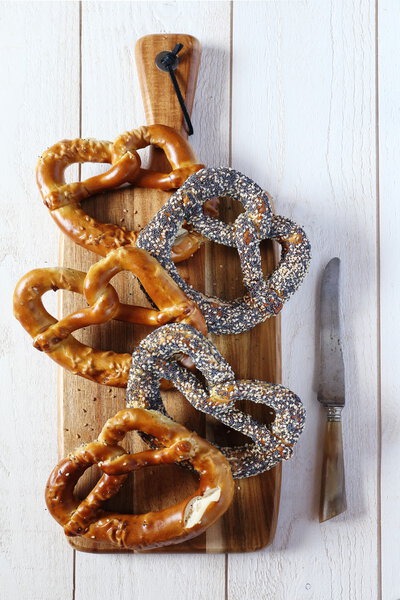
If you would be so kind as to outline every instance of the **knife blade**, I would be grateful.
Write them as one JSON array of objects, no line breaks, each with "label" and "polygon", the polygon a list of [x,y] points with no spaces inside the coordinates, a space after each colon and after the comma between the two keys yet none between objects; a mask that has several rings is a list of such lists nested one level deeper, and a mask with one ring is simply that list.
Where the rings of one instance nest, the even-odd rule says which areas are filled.
[{"label": "knife blade", "polygon": [[317,398],[320,403],[327,408],[327,420],[325,425],[323,451],[319,516],[320,523],[330,519],[344,512],[347,509],[341,415],[345,402],[345,373],[341,341],[341,328],[339,306],[340,258],[332,258],[326,266],[322,278],[320,298],[320,363],[319,384]]}]

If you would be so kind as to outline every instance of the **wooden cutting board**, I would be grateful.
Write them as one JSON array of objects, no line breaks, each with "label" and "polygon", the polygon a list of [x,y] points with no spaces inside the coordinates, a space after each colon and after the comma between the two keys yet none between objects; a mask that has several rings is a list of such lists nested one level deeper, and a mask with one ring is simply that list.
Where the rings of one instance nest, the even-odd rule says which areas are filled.
[{"label": "wooden cutting board", "polygon": [[[271,543],[276,527],[279,507],[281,466],[261,475],[237,481],[234,501],[225,515],[202,535],[185,543],[170,546],[151,552],[240,552],[257,550]],[[154,60],[159,52],[173,48],[179,41],[184,45],[176,74],[190,114],[192,108],[200,59],[200,46],[196,39],[188,35],[172,34],[147,36],[137,41],[136,57],[146,115],[147,124],[161,123],[174,127],[184,134],[182,114],[168,74],[157,69]],[[78,445],[96,438],[106,420],[125,406],[124,390],[101,386],[60,369],[59,416],[59,454],[63,457]],[[241,335],[212,336],[212,341],[232,366],[238,378],[257,379],[280,383],[280,320],[274,318]],[[143,469],[131,476],[118,496],[108,503],[108,509],[134,513],[156,510],[181,500],[195,489],[194,475],[173,465]],[[240,266],[236,250],[208,243],[191,258],[180,265],[180,272],[196,289],[228,299],[233,299],[243,294]],[[96,196],[85,202],[87,212],[103,222],[122,224],[130,229],[140,230],[166,201],[170,194],[158,190],[126,188]],[[176,419],[210,440],[218,440],[221,445],[240,443],[244,438],[194,409],[177,391],[164,392],[164,399],[169,413]],[[112,321],[106,325],[91,327],[75,334],[81,341],[98,348],[130,353],[151,329]],[[86,271],[99,257],[79,247],[63,236],[61,240],[61,265]],[[118,291],[122,302],[149,305],[132,274],[121,273],[111,281]],[[62,292],[60,296],[60,312],[64,316],[85,305],[82,296]],[[91,552],[122,552],[106,544],[96,544],[86,539],[72,538],[70,542],[75,549]],[[91,467],[79,483],[76,490],[79,496],[85,496],[99,476],[98,467]],[[274,248],[267,242],[262,248],[265,273],[270,272],[275,264]],[[159,170],[170,170],[159,150],[152,150],[148,167]],[[271,415],[265,408],[248,403],[242,408],[265,422],[269,422]],[[233,202],[226,198],[221,205],[221,218],[231,222],[237,213]],[[143,449],[144,445],[136,434],[129,434],[122,445],[129,451]],[[198,159],[207,165],[207,155]]]}]

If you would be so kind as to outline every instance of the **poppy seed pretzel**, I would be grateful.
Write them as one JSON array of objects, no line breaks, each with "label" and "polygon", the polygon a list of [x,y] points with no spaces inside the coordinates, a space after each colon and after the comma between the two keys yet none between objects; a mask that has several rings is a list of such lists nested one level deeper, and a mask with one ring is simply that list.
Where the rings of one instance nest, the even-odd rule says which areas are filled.
[{"label": "poppy seed pretzel", "polygon": [[[234,485],[228,462],[216,448],[181,425],[157,412],[137,408],[122,410],[106,422],[97,440],[80,447],[59,463],[52,472],[46,485],[46,501],[50,514],[63,526],[66,536],[80,536],[96,542],[107,542],[124,549],[146,550],[191,539],[202,533],[226,511],[233,499]],[[173,506],[144,514],[123,514],[103,510],[103,503],[118,493],[130,472],[148,466],[160,464],[183,463],[190,463],[199,476],[198,488],[189,496]],[[127,454],[119,444],[128,432],[132,430],[145,432],[158,441],[158,450],[148,450],[135,454]],[[93,464],[97,464],[103,473],[100,479],[83,502],[74,497],[74,488],[82,474]]]},{"label": "poppy seed pretzel", "polygon": [[[145,249],[158,259],[186,294],[198,304],[205,318],[210,332],[220,334],[240,333],[251,328],[280,311],[284,303],[296,290],[305,277],[310,259],[310,246],[304,231],[289,219],[272,214],[268,194],[249,178],[230,168],[208,168],[195,173],[175,192],[147,226],[140,233],[137,240],[137,246]],[[239,255],[247,294],[243,297],[230,302],[214,297],[208,297],[194,289],[182,279],[171,259],[171,248],[180,225],[185,220],[191,223],[192,227],[205,238],[221,244],[237,248]],[[231,225],[203,214],[202,207],[207,200],[223,196],[228,196],[241,202],[245,209]],[[278,242],[282,249],[280,262],[270,276],[265,278],[262,271],[261,256],[259,244],[262,239],[271,239]]]},{"label": "poppy seed pretzel", "polygon": [[[230,464],[234,478],[241,478],[255,475],[270,469],[282,460],[289,458],[304,426],[305,411],[301,402],[295,394],[281,385],[258,381],[236,380],[232,369],[209,340],[189,325],[179,324],[168,324],[149,334],[133,351],[126,395],[127,406],[147,408],[162,411],[165,415],[165,409],[159,391],[159,381],[161,377],[166,378],[173,383],[176,387],[195,408],[216,418],[223,423],[249,437],[254,442],[238,447],[222,447],[215,444],[227,458]],[[249,415],[235,408],[235,403],[240,400],[246,400],[267,405],[275,412],[274,422],[268,427],[259,423]],[[194,375],[177,364],[175,354],[183,353],[189,355],[206,380],[205,385]]]},{"label": "poppy seed pretzel", "polygon": [[[138,187],[147,187],[165,190],[176,189],[185,181],[190,174],[203,167],[197,160],[188,142],[172,128],[164,125],[152,125],[138,128],[120,135],[114,142],[88,139],[62,140],[45,151],[40,157],[36,172],[38,186],[44,202],[60,229],[76,243],[88,250],[104,256],[110,251],[121,246],[135,244],[137,233],[128,230],[122,226],[101,223],[88,215],[80,205],[81,200],[103,191],[115,188],[127,183],[132,183]],[[168,174],[155,172],[140,168],[141,162],[137,150],[150,145],[157,146],[164,151],[172,169]],[[86,162],[110,163],[112,167],[106,172],[80,182],[66,183],[64,176],[65,169],[72,164]],[[204,240],[198,232],[189,232],[173,246],[173,260],[177,262],[184,260],[196,252]],[[215,203],[211,203],[206,210],[212,215],[216,213]]]}]

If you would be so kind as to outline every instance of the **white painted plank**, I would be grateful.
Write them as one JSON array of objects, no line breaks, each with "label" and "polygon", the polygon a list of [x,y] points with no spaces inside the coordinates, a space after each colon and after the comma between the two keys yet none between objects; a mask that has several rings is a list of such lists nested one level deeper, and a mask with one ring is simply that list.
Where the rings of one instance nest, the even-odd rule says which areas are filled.
[{"label": "white painted plank", "polygon": [[[230,20],[229,3],[154,2],[148,3],[93,3],[83,4],[82,41],[82,92],[82,135],[112,140],[121,132],[145,124],[134,59],[135,40],[147,34],[177,31],[195,35],[204,47],[193,118],[195,134],[190,140],[199,157],[209,164],[226,164],[228,160],[229,136],[229,32]],[[132,594],[144,600],[161,597],[185,600],[194,596],[199,600],[224,598],[225,556],[177,555],[112,555],[102,556],[76,553],[76,600],[88,600],[106,595],[123,600],[132,598]],[[85,167],[85,175],[93,167]]]},{"label": "white painted plank", "polygon": [[2,416],[0,426],[1,451],[0,468],[0,526],[2,539],[0,559],[1,597],[22,600],[47,600],[64,599],[72,596],[73,554],[57,524],[50,517],[45,507],[44,490],[46,480],[57,459],[57,398],[56,387],[57,367],[46,356],[33,349],[31,339],[12,316],[12,293],[18,279],[31,268],[57,265],[59,233],[41,201],[35,180],[35,166],[40,153],[59,138],[76,135],[78,131],[79,89],[77,75],[79,71],[79,7],[77,3],[2,3],[0,7],[0,79],[2,83],[0,105],[2,139],[0,169],[3,224],[0,240],[0,279],[2,284],[1,343],[0,369],[2,386]]},{"label": "white painted plank", "polygon": [[400,485],[398,475],[398,467],[400,460],[400,444],[399,431],[400,427],[399,406],[400,387],[398,376],[398,340],[400,336],[400,314],[399,309],[400,287],[400,267],[397,247],[400,222],[400,212],[398,199],[400,158],[399,140],[400,136],[400,88],[398,76],[400,66],[399,47],[400,7],[399,2],[384,0],[379,3],[378,25],[379,119],[380,227],[380,280],[381,302],[380,312],[381,318],[381,402],[382,424],[381,489],[382,521],[381,538],[382,556],[382,600],[392,600],[400,597],[400,532]]},{"label": "white painted plank", "polygon": [[[306,430],[291,461],[284,466],[280,517],[275,541],[270,549],[251,555],[229,557],[228,596],[230,600],[253,598],[262,600],[376,598],[378,582],[377,559],[377,367],[375,135],[374,40],[374,8],[371,2],[344,3],[311,1],[299,2],[234,3],[233,22],[233,101],[232,131],[233,166],[249,174],[273,194],[277,211],[293,218],[304,226],[310,237],[313,249],[312,267],[306,281],[282,312],[283,338],[283,383],[298,393],[305,403],[308,413]],[[348,501],[348,512],[320,526],[317,519],[323,410],[317,404],[315,391],[316,301],[322,268],[333,255],[342,259],[342,310],[344,317],[344,347],[348,404],[344,412],[344,435]]]}]

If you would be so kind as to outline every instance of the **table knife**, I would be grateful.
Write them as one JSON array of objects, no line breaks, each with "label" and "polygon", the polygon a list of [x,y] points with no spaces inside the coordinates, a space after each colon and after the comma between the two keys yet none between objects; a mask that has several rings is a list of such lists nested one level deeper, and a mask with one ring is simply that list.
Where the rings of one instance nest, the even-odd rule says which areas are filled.
[{"label": "table knife", "polygon": [[322,279],[320,301],[320,369],[317,400],[327,409],[327,417],[324,434],[319,519],[321,523],[344,512],[347,507],[346,496],[341,414],[345,403],[345,375],[341,341],[339,303],[339,288],[340,258],[334,258],[326,265]]}]

